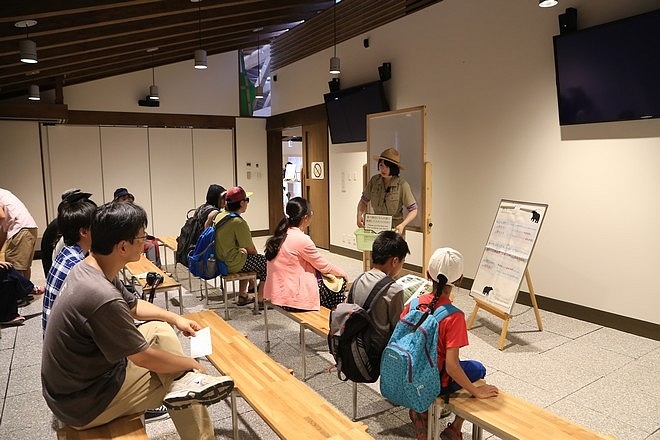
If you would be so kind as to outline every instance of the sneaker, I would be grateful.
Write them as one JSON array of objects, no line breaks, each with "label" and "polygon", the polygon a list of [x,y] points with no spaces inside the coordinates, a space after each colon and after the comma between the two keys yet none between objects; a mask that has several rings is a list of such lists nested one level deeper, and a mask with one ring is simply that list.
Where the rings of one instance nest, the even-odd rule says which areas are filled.
[{"label": "sneaker", "polygon": [[25,319],[23,316],[19,315],[12,319],[7,321],[0,322],[0,325],[5,326],[18,326],[23,325],[24,321],[25,323]]},{"label": "sneaker", "polygon": [[188,407],[192,404],[197,404],[209,405],[220,401],[227,397],[234,387],[234,383],[230,376],[213,376],[191,371],[173,382],[170,392],[166,394],[163,402],[166,407],[170,409],[183,409]]},{"label": "sneaker", "polygon": [[149,423],[154,421],[163,420],[169,418],[169,414],[165,405],[161,405],[160,407],[146,410],[144,414],[145,423]]}]

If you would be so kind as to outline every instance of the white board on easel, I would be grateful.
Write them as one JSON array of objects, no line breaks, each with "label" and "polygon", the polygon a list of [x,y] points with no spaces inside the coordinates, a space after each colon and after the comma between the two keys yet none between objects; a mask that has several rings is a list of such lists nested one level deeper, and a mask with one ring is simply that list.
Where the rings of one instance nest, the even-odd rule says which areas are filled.
[{"label": "white board on easel", "polygon": [[548,207],[547,204],[530,203],[503,199],[500,204],[494,221],[470,292],[471,296],[505,313],[511,313],[517,298],[525,272]]},{"label": "white board on easel", "polygon": [[503,323],[498,348],[503,349],[513,308],[524,276],[526,280],[539,331],[543,329],[539,310],[530,275],[527,266],[536,242],[548,205],[508,200],[502,199],[500,204],[488,238],[480,264],[469,295],[475,300],[475,306],[467,322],[467,328],[471,330],[478,312],[482,309],[502,319]]}]

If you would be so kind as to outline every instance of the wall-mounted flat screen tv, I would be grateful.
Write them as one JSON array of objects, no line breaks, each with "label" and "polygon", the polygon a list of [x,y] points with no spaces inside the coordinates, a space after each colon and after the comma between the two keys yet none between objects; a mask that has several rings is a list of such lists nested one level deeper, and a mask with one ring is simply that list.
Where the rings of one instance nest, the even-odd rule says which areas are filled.
[{"label": "wall-mounted flat screen tv", "polygon": [[366,141],[366,116],[369,114],[389,111],[389,106],[385,94],[382,82],[377,81],[325,94],[324,98],[332,142],[334,144]]},{"label": "wall-mounted flat screen tv", "polygon": [[651,12],[562,35],[553,37],[560,125],[565,125],[656,118],[660,118],[660,9]]}]

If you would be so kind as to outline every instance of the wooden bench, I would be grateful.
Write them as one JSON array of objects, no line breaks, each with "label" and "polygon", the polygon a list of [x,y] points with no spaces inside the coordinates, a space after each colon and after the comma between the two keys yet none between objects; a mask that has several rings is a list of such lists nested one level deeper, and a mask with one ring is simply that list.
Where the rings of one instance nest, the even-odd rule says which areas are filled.
[{"label": "wooden bench", "polygon": [[429,410],[428,439],[438,440],[441,431],[440,416],[441,409],[445,406],[454,413],[473,424],[472,440],[480,440],[484,430],[504,440],[530,439],[539,440],[594,440],[615,439],[611,436],[601,435],[539,407],[500,390],[498,397],[483,399],[474,398],[466,390],[461,390],[450,396],[449,403],[445,405],[441,397],[437,399]]},{"label": "wooden bench", "polygon": [[156,287],[156,292],[163,291],[165,292],[165,301],[167,310],[169,310],[169,304],[168,291],[174,289],[178,289],[180,314],[184,313],[183,306],[182,293],[181,284],[165,273],[143,255],[141,255],[139,261],[127,263],[124,268],[125,269],[124,276],[126,282],[126,270],[131,274],[131,283],[138,282],[143,291],[143,296],[146,291],[152,289],[147,284],[146,278],[138,277],[138,276],[148,272],[155,272],[159,274],[163,277],[163,282]]},{"label": "wooden bench", "polygon": [[[322,306],[318,311],[290,312],[276,305],[269,304],[269,306],[264,308],[265,351],[269,354],[270,350],[269,331],[267,308],[271,308],[276,310],[290,319],[299,324],[300,328],[301,357],[302,365],[302,380],[306,381],[307,376],[306,371],[306,345],[305,330],[307,329],[320,336],[327,339],[330,332],[329,323],[330,310]],[[353,406],[352,419],[356,421],[357,415],[357,383],[353,382],[352,402]]]},{"label": "wooden bench", "polygon": [[57,438],[60,440],[91,440],[108,439],[131,440],[149,440],[144,426],[143,413],[125,416],[118,418],[106,424],[85,430],[77,430],[67,426],[63,426],[57,430]]},{"label": "wooden bench", "polygon": [[174,261],[173,275],[176,279],[176,272],[177,262],[176,258],[177,244],[177,237],[173,236],[161,236],[156,238],[162,245],[165,248],[163,252],[164,258],[164,264],[166,269],[168,267],[167,254],[167,248],[172,252]]},{"label": "wooden bench", "polygon": [[207,358],[221,373],[231,376],[234,381],[235,387],[231,395],[233,438],[238,439],[238,423],[236,407],[236,392],[240,393],[245,400],[275,432],[281,439],[331,439],[335,440],[369,439],[373,438],[366,432],[367,427],[364,423],[352,421],[313,390],[290,374],[275,361],[220,317],[213,311],[209,310],[185,315],[190,319],[194,320],[204,327],[210,327],[213,351]]}]

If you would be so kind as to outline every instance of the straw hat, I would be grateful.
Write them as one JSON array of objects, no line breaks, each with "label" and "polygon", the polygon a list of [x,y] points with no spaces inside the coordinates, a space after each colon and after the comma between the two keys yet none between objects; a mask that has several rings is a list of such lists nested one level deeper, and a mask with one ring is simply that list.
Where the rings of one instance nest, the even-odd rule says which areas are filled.
[{"label": "straw hat", "polygon": [[400,154],[397,149],[391,148],[387,148],[378,156],[374,156],[373,160],[377,160],[383,159],[393,163],[397,165],[401,169],[405,169],[403,165],[400,162]]},{"label": "straw hat", "polygon": [[332,274],[322,274],[324,285],[330,290],[334,292],[340,292],[345,280],[341,277],[338,277]]}]

